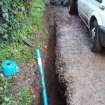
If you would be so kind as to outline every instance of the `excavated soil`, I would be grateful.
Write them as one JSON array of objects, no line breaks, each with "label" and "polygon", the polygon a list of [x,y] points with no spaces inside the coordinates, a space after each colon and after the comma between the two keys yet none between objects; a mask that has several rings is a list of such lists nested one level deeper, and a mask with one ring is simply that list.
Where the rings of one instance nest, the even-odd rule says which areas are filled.
[{"label": "excavated soil", "polygon": [[59,6],[49,6],[47,10],[47,15],[49,31],[50,35],[49,39],[48,54],[46,72],[47,88],[49,103],[49,105],[105,105],[105,59],[104,61],[105,55],[105,50],[101,53],[94,53],[90,50],[91,44],[91,42],[89,38],[89,34],[87,29],[81,20],[78,16],[73,16],[69,15],[68,10],[67,8]]}]

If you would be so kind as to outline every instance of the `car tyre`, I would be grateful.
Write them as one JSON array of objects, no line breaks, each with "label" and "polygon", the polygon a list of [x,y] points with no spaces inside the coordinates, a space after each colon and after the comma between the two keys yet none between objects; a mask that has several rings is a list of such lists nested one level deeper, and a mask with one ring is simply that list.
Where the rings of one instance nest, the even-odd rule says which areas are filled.
[{"label": "car tyre", "polygon": [[100,37],[98,33],[98,24],[96,20],[92,22],[90,31],[92,43],[91,50],[94,52],[100,52],[102,50],[102,46],[100,41]]},{"label": "car tyre", "polygon": [[69,0],[69,13],[72,15],[77,14],[77,0]]}]

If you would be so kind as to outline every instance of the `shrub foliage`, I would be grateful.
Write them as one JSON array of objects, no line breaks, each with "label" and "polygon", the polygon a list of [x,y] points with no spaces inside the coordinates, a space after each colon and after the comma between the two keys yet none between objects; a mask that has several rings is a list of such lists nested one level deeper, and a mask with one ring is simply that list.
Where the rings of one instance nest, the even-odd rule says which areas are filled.
[{"label": "shrub foliage", "polygon": [[[21,62],[23,57],[23,60],[27,61],[27,58],[29,62],[30,60],[28,59],[32,59],[32,54],[33,54],[30,49],[26,48],[28,47],[24,45],[22,41],[22,37],[25,37],[30,39],[34,39],[34,43],[37,39],[37,41],[35,44],[36,45],[42,41],[38,41],[39,40],[36,36],[35,38],[36,33],[39,32],[43,32],[44,28],[45,28],[43,24],[43,15],[45,7],[44,2],[44,0],[0,0],[0,60],[3,60],[9,58],[10,60],[11,56],[10,57],[11,53],[7,54],[8,50],[12,52],[12,56],[15,55],[15,57],[18,61],[18,58]],[[6,53],[3,53],[1,52],[5,52]],[[1,57],[1,53],[2,53],[2,55]],[[21,57],[21,61],[20,59]]]},{"label": "shrub foliage", "polygon": [[[31,49],[25,45],[21,39],[25,36],[27,38],[34,40],[35,44],[37,45],[38,41],[40,43],[41,42],[42,44],[42,39],[40,42],[37,36],[36,38],[36,33],[39,32],[39,33],[43,31],[44,29],[43,22],[43,18],[44,8],[44,0],[0,0],[0,61],[7,59],[12,59],[17,61],[17,63],[33,61],[33,50],[36,48]],[[30,89],[27,89],[27,87],[21,90],[20,91],[19,96],[14,96],[15,91],[12,91],[16,82],[17,81],[13,81],[10,77],[10,79],[3,76],[2,77],[1,67],[0,70],[0,105],[29,105],[31,102],[33,98],[33,94]],[[0,68],[1,66],[1,62],[0,63]],[[36,39],[37,41],[35,41]],[[41,43],[40,45],[42,45]]]},{"label": "shrub foliage", "polygon": [[9,41],[9,42],[13,40],[15,40],[15,35],[17,34],[15,34],[17,30],[18,30],[20,26],[19,22],[16,17],[16,16],[20,10],[21,12],[22,10],[22,4],[21,6],[22,1],[20,0],[1,0],[0,3],[0,43],[6,42]]}]

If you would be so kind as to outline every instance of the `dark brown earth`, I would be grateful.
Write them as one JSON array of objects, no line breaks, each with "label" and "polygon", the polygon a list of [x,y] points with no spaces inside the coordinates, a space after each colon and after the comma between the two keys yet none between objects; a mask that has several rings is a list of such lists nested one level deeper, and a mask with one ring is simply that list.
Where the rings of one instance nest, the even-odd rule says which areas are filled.
[{"label": "dark brown earth", "polygon": [[[47,12],[47,18],[49,34],[48,48],[48,52],[47,56],[48,54],[45,70],[46,68],[45,72],[46,70],[46,79],[47,87],[48,99],[49,105],[65,105],[65,99],[63,95],[62,93],[61,95],[60,89],[61,91],[60,86],[61,84],[58,80],[58,76],[56,72],[56,67],[55,63],[56,59],[56,28],[55,17],[55,13],[54,8],[56,7],[50,6],[52,7],[48,7]],[[43,105],[42,103],[41,105]]]}]

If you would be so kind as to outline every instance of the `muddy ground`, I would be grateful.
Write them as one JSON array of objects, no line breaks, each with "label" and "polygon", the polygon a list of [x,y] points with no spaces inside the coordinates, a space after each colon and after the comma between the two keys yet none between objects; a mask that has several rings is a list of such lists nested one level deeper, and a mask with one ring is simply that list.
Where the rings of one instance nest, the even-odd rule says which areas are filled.
[{"label": "muddy ground", "polygon": [[[51,68],[54,70],[56,69],[57,77],[58,78],[59,78],[60,83],[64,83],[62,84],[68,87],[66,89],[64,93],[64,89],[62,91],[62,86],[59,85],[58,87],[55,80],[55,85],[54,84],[54,80],[53,82],[48,85],[50,85],[48,89],[49,103],[49,105],[96,105],[105,105],[105,51],[104,51],[101,53],[94,53],[90,51],[91,42],[89,38],[89,34],[88,31],[85,26],[81,20],[78,16],[72,16],[68,14],[68,9],[64,7],[55,7],[50,6],[48,9],[50,14],[49,16],[54,18],[54,23],[56,27],[56,68]],[[61,93],[63,92],[63,95],[66,96],[66,102],[68,102],[64,104],[57,104],[58,97],[60,97],[60,95],[53,94],[55,89],[56,90],[60,88]],[[62,99],[61,97],[58,103],[60,102],[62,103]],[[56,88],[55,88],[52,86],[57,86]],[[51,80],[54,79],[53,76]],[[56,94],[58,92],[56,91],[55,91]],[[53,73],[52,71],[49,73]]]},{"label": "muddy ground", "polygon": [[[56,59],[56,27],[55,18],[55,14],[53,10],[55,7],[52,6],[51,8],[48,7],[46,12],[47,20],[48,29],[49,35],[48,47],[48,51],[46,61],[45,71],[46,79],[47,93],[48,97],[48,101],[49,105],[66,105],[66,101],[64,95],[63,95],[64,93],[63,92],[65,92],[64,90],[65,88],[61,83],[58,78],[58,74],[56,72],[56,63],[55,65]],[[62,90],[62,92],[63,93],[59,92]],[[43,105],[43,103],[40,104]],[[61,88],[59,87],[62,87],[62,89]]]}]

